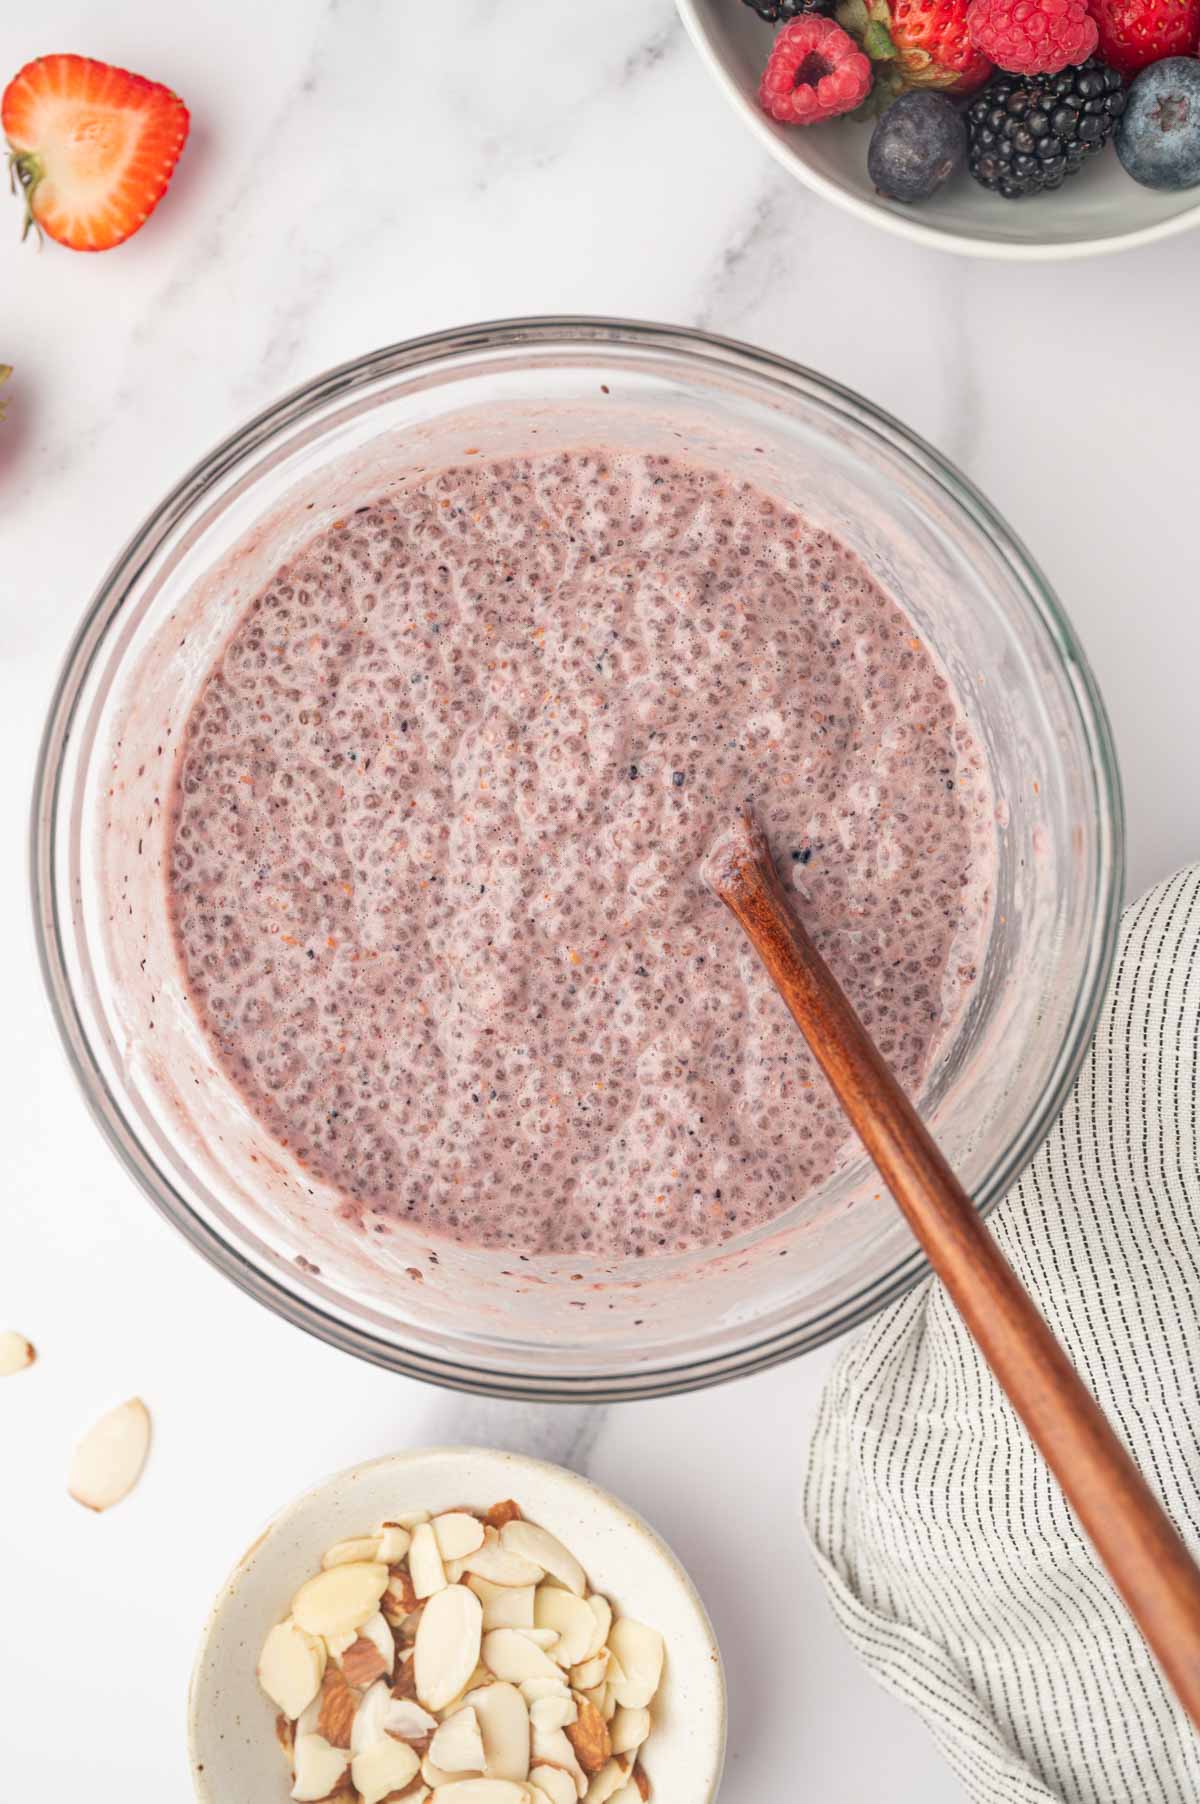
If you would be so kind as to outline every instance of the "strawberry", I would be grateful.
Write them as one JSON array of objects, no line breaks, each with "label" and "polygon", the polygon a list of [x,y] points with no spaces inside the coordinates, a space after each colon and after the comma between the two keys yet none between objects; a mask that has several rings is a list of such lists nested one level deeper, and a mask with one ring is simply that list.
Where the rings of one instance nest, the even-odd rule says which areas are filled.
[{"label": "strawberry", "polygon": [[1089,0],[1088,8],[1099,29],[1099,53],[1104,61],[1128,77],[1133,75],[1149,64],[1170,57],[1195,55],[1200,38],[1200,0]]},{"label": "strawberry", "polygon": [[904,90],[929,87],[949,93],[968,94],[980,86],[991,72],[992,63],[973,46],[966,23],[967,0],[840,0],[835,15],[839,23],[856,38],[876,69],[872,103],[883,104]]},{"label": "strawberry", "polygon": [[189,117],[185,104],[165,86],[85,57],[59,54],[34,59],[15,76],[0,99],[0,122],[10,145],[10,169],[14,190],[19,184],[26,201],[25,233],[35,226],[57,241],[76,250],[99,251],[118,245],[138,230],[163,196],[188,135]]}]

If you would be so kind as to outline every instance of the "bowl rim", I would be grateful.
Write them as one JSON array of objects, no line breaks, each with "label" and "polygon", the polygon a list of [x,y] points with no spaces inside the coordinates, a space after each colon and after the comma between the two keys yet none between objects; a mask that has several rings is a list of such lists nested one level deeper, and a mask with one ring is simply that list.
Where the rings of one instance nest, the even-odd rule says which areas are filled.
[{"label": "bowl rim", "polygon": [[637,1510],[591,1479],[559,1464],[507,1449],[467,1445],[440,1445],[402,1450],[344,1467],[315,1481],[273,1513],[223,1579],[202,1623],[189,1679],[187,1702],[187,1748],[193,1787],[199,1804],[221,1804],[201,1778],[198,1743],[199,1692],[208,1648],[222,1614],[245,1572],[266,1542],[310,1503],[380,1469],[409,1469],[435,1462],[440,1464],[489,1460],[531,1475],[537,1481],[584,1494],[645,1541],[683,1597],[711,1654],[703,1669],[711,1678],[712,1696],[706,1720],[716,1726],[710,1760],[711,1779],[703,1796],[697,1796],[695,1804],[713,1804],[721,1785],[727,1749],[728,1719],[727,1687],[719,1643],[704,1601],[691,1575],[668,1542]]},{"label": "bowl rim", "polygon": [[696,50],[728,102],[777,163],[808,188],[858,218],[900,238],[948,254],[998,261],[1059,262],[1115,254],[1179,235],[1200,225],[1200,188],[1190,209],[1145,226],[1102,238],[1082,237],[1054,243],[1020,243],[988,238],[974,238],[960,232],[938,228],[896,213],[874,201],[863,200],[811,167],[777,136],[764,114],[743,93],[717,50],[697,0],[675,0],[676,10]]},{"label": "bowl rim", "polygon": [[1088,745],[1096,796],[1095,911],[1087,960],[1071,1017],[1038,1107],[981,1181],[975,1205],[985,1217],[1033,1156],[1065,1102],[1094,1033],[1115,954],[1124,882],[1124,808],[1119,771],[1106,709],[1086,656],[1056,595],[1026,549],[974,485],[931,445],[855,391],[771,351],[702,330],[602,316],[523,316],[440,330],[351,359],[294,388],[216,445],[183,476],[134,532],[105,575],[73,635],[52,694],[36,764],[30,822],[30,885],[39,967],[66,1055],[105,1140],[154,1207],[221,1273],[288,1322],[378,1366],[462,1392],[533,1401],[620,1401],[677,1394],[750,1375],[823,1344],[866,1321],[930,1273],[917,1244],[884,1272],[800,1323],[766,1325],[735,1347],[682,1355],[668,1351],[653,1365],[631,1372],[615,1354],[602,1372],[569,1373],[470,1360],[410,1343],[385,1342],[367,1322],[338,1313],[310,1289],[298,1289],[216,1230],[147,1151],[107,1080],[67,967],[56,871],[65,762],[86,683],[142,571],[215,480],[241,467],[324,401],[341,400],[385,377],[432,368],[465,352],[540,346],[620,345],[685,355],[724,369],[748,370],[851,420],[938,485],[1013,573],[1072,681],[1082,738]]}]

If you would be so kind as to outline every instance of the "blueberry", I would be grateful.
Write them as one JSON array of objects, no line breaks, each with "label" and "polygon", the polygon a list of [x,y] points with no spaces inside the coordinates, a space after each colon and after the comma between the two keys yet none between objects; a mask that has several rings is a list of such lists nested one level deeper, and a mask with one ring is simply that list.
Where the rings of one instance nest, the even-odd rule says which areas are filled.
[{"label": "blueberry", "polygon": [[1118,156],[1127,173],[1140,184],[1159,190],[1181,190],[1200,184],[1200,61],[1190,56],[1169,58],[1142,69],[1128,90],[1125,108],[1116,125],[1115,139]]},{"label": "blueberry", "polygon": [[874,129],[868,153],[868,173],[877,190],[883,197],[906,203],[926,200],[966,163],[967,137],[963,119],[953,103],[943,94],[915,90],[903,94],[887,108]]}]

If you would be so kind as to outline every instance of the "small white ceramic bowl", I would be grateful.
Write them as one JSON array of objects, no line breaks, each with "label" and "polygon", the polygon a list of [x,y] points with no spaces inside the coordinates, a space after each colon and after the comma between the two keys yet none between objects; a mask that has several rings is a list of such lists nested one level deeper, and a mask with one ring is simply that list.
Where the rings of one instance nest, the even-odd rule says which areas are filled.
[{"label": "small white ceramic bowl", "polygon": [[848,121],[808,128],[779,126],[757,104],[757,89],[775,28],[764,24],[742,0],[676,0],[679,14],[719,88],[767,149],[804,184],[853,213],[908,240],[961,254],[1015,260],[1054,260],[1117,251],[1171,236],[1200,222],[1200,188],[1176,194],[1154,193],[1129,180],[1111,151],[1096,158],[1054,194],[1014,202],[989,194],[966,176],[923,205],[906,207],[879,197],[868,178],[866,163],[870,127]]},{"label": "small white ceramic bowl", "polygon": [[279,1513],[243,1555],[218,1595],[201,1638],[192,1678],[189,1706],[189,1740],[194,1782],[200,1804],[286,1804],[289,1787],[274,1730],[274,1710],[257,1686],[256,1664],[263,1639],[332,1543],[369,1530],[389,1514],[462,1505],[481,1510],[511,1495],[529,1518],[556,1534],[579,1558],[595,1588],[611,1598],[618,1612],[635,1616],[662,1632],[668,1654],[645,1760],[656,1804],[709,1804],[716,1798],[724,1761],[726,1710],[723,1670],[711,1625],[694,1585],[668,1546],[626,1505],[568,1470],[518,1455],[473,1448],[436,1448],[393,1455],[345,1470],[318,1483]]}]

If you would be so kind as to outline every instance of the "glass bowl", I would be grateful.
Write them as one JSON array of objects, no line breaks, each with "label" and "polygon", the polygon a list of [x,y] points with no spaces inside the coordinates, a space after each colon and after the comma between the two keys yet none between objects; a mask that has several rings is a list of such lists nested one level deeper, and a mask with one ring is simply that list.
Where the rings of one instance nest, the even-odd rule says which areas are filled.
[{"label": "glass bowl", "polygon": [[921,1108],[983,1211],[1017,1178],[1062,1105],[1091,1036],[1113,954],[1122,884],[1122,814],[1118,775],[1103,705],[1074,634],[1037,568],[983,499],[936,453],[854,394],[773,355],[698,332],[591,318],[500,322],[441,333],[352,361],[287,396],[213,451],[169,495],[129,542],[85,615],[52,702],[37,773],[33,820],[33,901],[45,979],[69,1055],[104,1134],[155,1205],[228,1277],[289,1320],[381,1366],[472,1391],[540,1399],[620,1398],[685,1390],[753,1371],[827,1341],[901,1294],[927,1271],[909,1231],[863,1159],[853,1161],[788,1214],[717,1248],[626,1261],[467,1250],[410,1228],[356,1237],[335,1219],[335,1201],[263,1131],[215,1063],[185,999],[161,886],[174,751],[193,698],[240,607],[293,550],[356,501],[412,469],[451,462],[468,447],[497,455],[587,442],[679,453],[776,492],[858,551],[940,657],[989,758],[997,805],[998,878],[991,934],[971,1002],[926,1080]]}]

